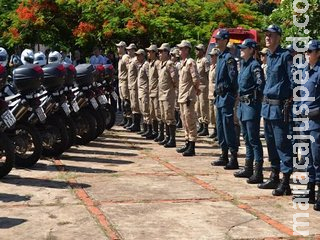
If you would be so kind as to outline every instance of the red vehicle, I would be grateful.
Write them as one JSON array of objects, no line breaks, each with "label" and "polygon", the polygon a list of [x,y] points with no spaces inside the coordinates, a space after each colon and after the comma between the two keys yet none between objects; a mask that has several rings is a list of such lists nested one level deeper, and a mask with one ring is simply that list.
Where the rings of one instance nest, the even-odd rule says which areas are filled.
[{"label": "red vehicle", "polygon": [[[259,43],[259,38],[258,31],[253,29],[247,30],[241,27],[236,27],[238,28],[227,28],[230,34],[230,38],[229,42],[234,44],[237,45],[242,43],[242,41],[248,38],[252,39]],[[215,29],[217,30],[214,30],[209,41],[208,47],[207,50],[207,55],[215,45],[216,41],[214,37],[219,30],[220,29]],[[239,54],[238,52],[237,56]]]}]

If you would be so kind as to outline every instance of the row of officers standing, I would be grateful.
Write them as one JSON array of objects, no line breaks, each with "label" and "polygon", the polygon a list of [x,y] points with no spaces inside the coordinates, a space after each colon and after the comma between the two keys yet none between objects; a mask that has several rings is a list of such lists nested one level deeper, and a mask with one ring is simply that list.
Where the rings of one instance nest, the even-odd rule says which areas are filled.
[{"label": "row of officers standing", "polygon": [[[190,57],[192,47],[189,41],[184,40],[173,49],[168,43],[163,43],[159,48],[154,44],[145,50],[139,49],[132,42],[128,47],[124,41],[116,44],[119,56],[118,72],[120,96],[123,102],[124,116],[122,124],[128,131],[138,132],[148,139],[152,139],[167,148],[176,148],[176,129],[177,123],[176,110],[179,110],[185,137],[185,144],[176,150],[184,156],[194,156],[197,135],[204,136],[208,135],[208,123],[214,124],[217,134],[218,141],[222,152],[220,157],[211,163],[214,166],[223,166],[227,170],[239,169],[238,154],[239,142],[237,136],[240,132],[234,122],[236,116],[239,120],[246,147],[245,167],[234,173],[235,177],[248,178],[247,183],[252,184],[257,184],[260,189],[273,189],[273,196],[291,195],[290,177],[293,172],[294,142],[287,137],[293,133],[289,126],[293,119],[293,90],[297,85],[293,79],[294,73],[297,69],[293,67],[293,60],[291,52],[280,47],[282,31],[277,25],[270,25],[265,30],[265,39],[267,50],[263,52],[266,56],[266,63],[261,66],[255,57],[257,43],[251,39],[246,39],[239,45],[241,60],[239,68],[237,62],[227,46],[230,38],[229,32],[225,29],[220,29],[215,36],[217,46],[210,51],[211,63],[205,56],[206,50],[204,45],[200,44],[195,47],[196,61]],[[315,186],[320,187],[320,72],[319,66],[320,46],[319,40],[311,40],[306,47],[307,66],[302,69],[303,76],[309,76],[309,80],[303,86],[309,90],[309,97],[314,97],[316,101],[310,101],[302,91],[299,106],[306,105],[309,111],[294,111],[297,115],[309,118],[309,128],[298,134],[310,135],[316,140],[307,142],[310,146],[309,159],[307,170],[309,174],[308,193],[300,196],[294,196],[294,199],[305,199],[311,203],[315,203],[314,210],[320,210],[320,190],[315,197]],[[260,138],[260,117],[264,119],[264,133],[267,145],[268,157],[271,164],[271,175],[267,181],[263,182],[263,150]],[[280,171],[283,175],[280,181]],[[143,123],[140,129],[141,118]],[[197,121],[200,126],[197,130]],[[300,124],[295,123],[296,128]]]}]

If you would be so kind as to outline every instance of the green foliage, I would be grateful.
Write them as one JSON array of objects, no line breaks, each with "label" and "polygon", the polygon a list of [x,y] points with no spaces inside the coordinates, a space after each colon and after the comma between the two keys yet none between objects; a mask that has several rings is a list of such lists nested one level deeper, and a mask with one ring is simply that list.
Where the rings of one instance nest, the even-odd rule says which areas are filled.
[{"label": "green foliage", "polygon": [[[273,13],[269,17],[267,22],[272,23],[278,24],[282,28],[283,32],[283,40],[287,37],[295,37],[310,36],[311,38],[315,38],[319,39],[319,24],[320,20],[319,7],[319,0],[308,0],[310,5],[308,9],[305,14],[296,13],[293,8],[293,0],[283,0],[279,7],[273,11]],[[298,22],[303,23],[305,20],[305,16],[308,15],[309,17],[309,22],[306,28],[301,28],[294,25],[293,20],[295,14]],[[299,8],[304,8],[304,5],[300,5]],[[310,30],[306,34],[305,30]]]},{"label": "green foliage", "polygon": [[[187,39],[194,43],[200,42],[205,43],[209,40],[212,30],[221,27],[239,27],[261,29],[264,24],[263,12],[269,11],[271,7],[270,0],[251,1],[213,0],[119,0],[29,0],[12,1],[0,0],[0,6],[6,11],[0,13],[0,43],[6,47],[12,47],[16,44],[28,43],[32,44],[41,43],[54,48],[73,48],[80,47],[91,50],[94,45],[107,46],[114,46],[115,42],[123,40],[128,43],[134,42],[141,47],[145,47],[151,43],[159,44],[167,42],[173,45],[179,42],[183,39]],[[7,7],[3,8],[5,3]],[[267,1],[269,5],[264,2]]]}]

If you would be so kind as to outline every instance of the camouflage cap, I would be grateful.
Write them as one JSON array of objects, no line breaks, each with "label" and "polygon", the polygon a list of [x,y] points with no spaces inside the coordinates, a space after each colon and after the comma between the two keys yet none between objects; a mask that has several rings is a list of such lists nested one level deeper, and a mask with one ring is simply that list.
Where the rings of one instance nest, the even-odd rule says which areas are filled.
[{"label": "camouflage cap", "polygon": [[204,44],[198,44],[195,48],[195,49],[205,51],[205,47]]},{"label": "camouflage cap", "polygon": [[210,56],[215,55],[219,55],[220,54],[220,50],[218,48],[214,48],[210,51],[209,55],[212,55]]},{"label": "camouflage cap", "polygon": [[126,50],[137,49],[136,45],[133,43],[132,43],[127,47],[125,48],[128,49]]},{"label": "camouflage cap", "polygon": [[124,41],[121,41],[115,45],[118,47],[127,47],[126,43]]},{"label": "camouflage cap", "polygon": [[146,52],[142,49],[140,49],[134,53],[137,55],[141,55],[141,54],[145,56],[146,54]]},{"label": "camouflage cap", "polygon": [[182,40],[180,44],[177,45],[178,48],[182,48],[187,47],[191,49],[192,47],[191,43],[190,42],[186,40]]},{"label": "camouflage cap", "polygon": [[153,44],[151,45],[149,46],[151,47],[146,48],[147,51],[151,51],[158,52],[158,50],[157,45]]},{"label": "camouflage cap", "polygon": [[169,43],[164,43],[160,46],[161,47],[157,49],[160,51],[161,51],[165,50],[169,52],[170,52],[170,47]]}]

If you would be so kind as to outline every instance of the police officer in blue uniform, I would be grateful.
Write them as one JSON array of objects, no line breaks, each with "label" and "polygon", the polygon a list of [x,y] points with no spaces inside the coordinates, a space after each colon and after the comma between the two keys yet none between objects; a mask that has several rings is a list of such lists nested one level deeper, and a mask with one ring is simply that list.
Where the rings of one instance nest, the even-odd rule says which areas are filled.
[{"label": "police officer in blue uniform", "polygon": [[[220,51],[217,61],[216,70],[215,93],[215,104],[217,108],[216,120],[218,137],[219,144],[222,150],[222,153],[218,160],[211,163],[214,166],[225,166],[224,169],[238,169],[238,162],[237,158],[238,146],[235,136],[236,136],[235,128],[233,118],[233,110],[238,88],[237,77],[238,75],[236,59],[231,55],[227,46],[230,36],[229,32],[225,29],[219,29],[215,36],[217,47]],[[231,153],[231,157],[229,162],[228,155],[228,149]]]},{"label": "police officer in blue uniform", "polygon": [[[269,158],[272,170],[270,177],[268,181],[257,186],[262,189],[274,189],[272,193],[274,196],[291,195],[291,189],[289,183],[293,168],[292,154],[293,148],[291,142],[287,137],[289,133],[288,123],[289,121],[289,114],[291,105],[293,88],[291,71],[292,57],[288,51],[280,46],[282,31],[277,25],[270,25],[265,31],[265,37],[266,45],[269,51],[267,55],[267,79],[263,94],[264,96],[262,106],[261,115],[264,119],[264,128]],[[280,170],[284,174],[281,183],[279,179],[279,174]]]},{"label": "police officer in blue uniform", "polygon": [[[240,48],[242,61],[238,77],[239,93],[239,103],[237,112],[238,118],[241,123],[241,127],[246,147],[246,153],[245,168],[234,173],[235,177],[249,178],[247,182],[251,184],[262,183],[263,179],[262,169],[263,165],[263,150],[259,135],[260,125],[261,102],[263,90],[265,83],[264,74],[260,64],[253,58],[257,44],[253,39],[245,39],[242,44],[238,45],[238,48]],[[255,168],[253,172],[253,162],[255,159]]]},{"label": "police officer in blue uniform", "polygon": [[[306,79],[306,75],[309,74],[308,81],[303,85],[309,92],[308,97],[304,91],[301,91],[301,105],[304,104],[308,107],[303,110],[302,114],[309,118],[309,126],[308,130],[304,132],[304,135],[307,135],[314,139],[314,141],[308,141],[310,150],[308,156],[305,156],[309,158],[309,162],[307,170],[309,174],[309,181],[307,186],[308,194],[304,194],[299,196],[294,196],[300,198],[307,198],[309,201],[309,203],[315,203],[314,208],[316,211],[320,211],[320,59],[320,40],[311,40],[308,44],[308,49],[306,53],[306,58],[309,62],[305,69],[303,70],[302,79]],[[317,198],[315,200],[315,184],[318,188]],[[310,101],[307,97],[314,98],[314,101]],[[309,109],[308,115],[304,110]],[[304,127],[304,123],[302,123],[300,127]]]}]

